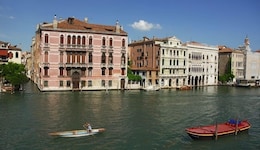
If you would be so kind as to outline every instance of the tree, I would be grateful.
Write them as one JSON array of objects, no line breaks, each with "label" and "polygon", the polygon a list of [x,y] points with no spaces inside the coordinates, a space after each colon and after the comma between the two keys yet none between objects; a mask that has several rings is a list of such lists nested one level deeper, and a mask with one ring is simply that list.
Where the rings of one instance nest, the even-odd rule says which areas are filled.
[{"label": "tree", "polygon": [[141,76],[137,75],[134,75],[131,69],[129,67],[127,71],[128,80],[133,81],[141,81],[142,80]]},{"label": "tree", "polygon": [[232,81],[235,76],[233,74],[231,70],[231,58],[230,58],[227,63],[226,65],[226,69],[224,74],[219,76],[219,81],[221,81],[223,83],[230,81]]},{"label": "tree", "polygon": [[27,82],[28,80],[28,79],[25,73],[26,73],[25,67],[24,65],[10,62],[7,64],[2,64],[0,68],[0,76],[4,78],[4,80],[11,84],[13,85],[11,86],[18,87],[22,84]]}]

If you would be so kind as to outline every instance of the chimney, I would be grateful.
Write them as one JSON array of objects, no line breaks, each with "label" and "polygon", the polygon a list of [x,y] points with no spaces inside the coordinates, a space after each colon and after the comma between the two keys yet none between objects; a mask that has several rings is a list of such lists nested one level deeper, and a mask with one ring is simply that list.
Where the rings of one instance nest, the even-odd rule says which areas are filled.
[{"label": "chimney", "polygon": [[116,33],[120,33],[120,26],[118,20],[116,22]]},{"label": "chimney", "polygon": [[84,19],[85,24],[86,23],[88,23],[88,18],[86,16]]},{"label": "chimney", "polygon": [[54,17],[53,24],[53,28],[56,29],[57,29],[58,23],[56,15]]}]

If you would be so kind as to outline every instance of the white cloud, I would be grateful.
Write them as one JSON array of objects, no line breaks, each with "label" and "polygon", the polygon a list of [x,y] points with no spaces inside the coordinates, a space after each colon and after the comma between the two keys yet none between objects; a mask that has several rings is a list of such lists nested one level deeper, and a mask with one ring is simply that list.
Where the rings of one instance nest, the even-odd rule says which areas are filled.
[{"label": "white cloud", "polygon": [[10,16],[7,18],[11,19],[15,19],[15,17],[14,16]]},{"label": "white cloud", "polygon": [[161,28],[160,24],[153,24],[143,20],[139,20],[138,22],[133,22],[135,23],[131,24],[131,28],[132,27],[135,29],[143,31],[148,31],[152,29],[161,29]]},{"label": "white cloud", "polygon": [[11,19],[12,20],[16,18],[13,16],[0,15],[0,18],[9,19]]}]

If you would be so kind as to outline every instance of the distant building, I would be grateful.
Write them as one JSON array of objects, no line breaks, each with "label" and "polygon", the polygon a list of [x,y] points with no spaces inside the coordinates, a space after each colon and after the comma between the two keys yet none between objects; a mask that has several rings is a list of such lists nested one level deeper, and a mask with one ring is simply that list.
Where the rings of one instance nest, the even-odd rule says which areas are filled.
[{"label": "distant building", "polygon": [[8,48],[10,44],[10,43],[5,42],[1,41],[0,42],[0,64],[3,64],[8,63],[9,54],[8,53]]},{"label": "distant building", "polygon": [[32,63],[31,54],[30,52],[23,52],[22,55],[22,64],[25,65],[26,72],[26,76],[29,78],[31,78]]},{"label": "distant building", "polygon": [[148,85],[158,85],[162,88],[177,88],[186,85],[193,86],[197,86],[218,85],[218,48],[214,46],[210,46],[196,42],[188,42],[183,44],[179,39],[174,36],[173,37],[159,38],[154,38],[150,39],[146,37],[143,38],[143,40],[133,42],[129,44],[129,48],[131,64],[131,70],[137,74],[142,76],[143,80],[141,84],[144,87]]},{"label": "distant building", "polygon": [[162,88],[174,88],[179,87],[184,85],[188,85],[188,79],[187,81],[188,73],[187,71],[188,67],[188,61],[187,56],[188,50],[186,46],[183,46],[181,40],[180,40],[174,36],[172,37],[165,38],[160,41],[155,42],[160,45],[160,74],[159,72],[160,80],[160,84]]},{"label": "distant building", "polygon": [[245,56],[243,51],[237,49],[233,49],[225,46],[219,46],[219,76],[221,76],[228,73],[230,70],[233,75],[234,75],[234,79],[229,81],[231,82],[235,82],[237,78],[238,79],[244,79],[244,70],[245,72],[244,64]]},{"label": "distant building", "polygon": [[0,64],[2,64],[10,62],[21,64],[21,52],[22,50],[15,45],[16,46],[12,46],[10,43],[6,42],[0,41]]},{"label": "distant building", "polygon": [[187,42],[183,44],[183,45],[187,47],[188,51],[188,84],[194,86],[198,86],[217,85],[218,83],[218,47],[216,46],[211,46],[193,41],[189,42]]},{"label": "distant building", "polygon": [[251,80],[252,83],[252,81],[254,82],[258,85],[259,85],[260,75],[260,53],[252,51],[251,51],[249,39],[247,36],[244,41],[244,45],[239,47],[238,50],[243,51],[244,53],[244,78],[242,79],[249,81]]},{"label": "distant building", "polygon": [[33,67],[31,79],[37,84],[38,88],[42,91],[91,90],[121,89],[125,89],[127,82],[127,66],[128,36],[126,32],[124,32],[117,21],[115,26],[94,24],[90,24],[87,19],[81,20],[71,17],[61,20],[57,20],[55,15],[53,23],[43,23],[39,25],[36,31],[36,34],[32,41],[32,53],[31,51]]},{"label": "distant building", "polygon": [[159,85],[159,79],[160,51],[160,45],[155,43],[160,39],[153,38],[153,39],[146,38],[148,37],[143,37],[143,40],[131,42],[128,46],[129,48],[129,58],[131,71],[136,75],[140,75],[142,78],[142,80],[140,84],[140,87],[144,88],[151,85]]}]

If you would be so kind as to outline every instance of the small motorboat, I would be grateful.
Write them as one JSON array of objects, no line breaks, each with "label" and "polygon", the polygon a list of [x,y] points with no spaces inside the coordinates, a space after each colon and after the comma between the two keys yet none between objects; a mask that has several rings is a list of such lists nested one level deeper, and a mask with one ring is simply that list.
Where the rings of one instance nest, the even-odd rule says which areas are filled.
[{"label": "small motorboat", "polygon": [[250,123],[246,120],[240,121],[232,119],[229,120],[229,121],[222,123],[217,124],[217,123],[214,125],[200,126],[188,128],[186,128],[186,132],[191,138],[196,139],[217,139],[219,135],[220,136],[229,135],[231,134],[236,135],[239,133],[247,131],[251,127]]},{"label": "small motorboat", "polygon": [[92,129],[90,133],[88,130],[76,130],[68,131],[54,132],[48,134],[52,136],[63,137],[79,137],[92,135],[106,131],[105,130],[105,128],[100,128],[96,129]]}]

